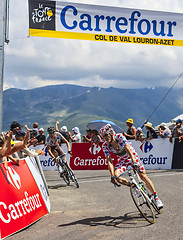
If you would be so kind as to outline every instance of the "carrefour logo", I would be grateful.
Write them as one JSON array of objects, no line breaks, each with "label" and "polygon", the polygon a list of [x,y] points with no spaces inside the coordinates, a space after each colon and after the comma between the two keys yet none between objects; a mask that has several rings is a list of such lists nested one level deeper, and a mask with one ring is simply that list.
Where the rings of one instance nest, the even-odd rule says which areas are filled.
[{"label": "carrefour logo", "polygon": [[7,178],[8,180],[14,188],[19,190],[21,187],[21,182],[20,177],[16,171],[11,167],[8,166],[7,173]]},{"label": "carrefour logo", "polygon": [[99,145],[93,145],[93,146],[89,148],[90,153],[94,155],[98,154],[100,152],[101,148]]},{"label": "carrefour logo", "polygon": [[146,153],[151,151],[153,148],[153,147],[152,143],[147,141],[148,142],[143,143],[140,147],[141,151]]}]

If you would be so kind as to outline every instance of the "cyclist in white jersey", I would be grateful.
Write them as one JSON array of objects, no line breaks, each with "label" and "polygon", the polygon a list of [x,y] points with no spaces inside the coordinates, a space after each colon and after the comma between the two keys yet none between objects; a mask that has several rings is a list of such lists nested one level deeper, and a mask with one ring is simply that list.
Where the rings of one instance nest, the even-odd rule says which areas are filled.
[{"label": "cyclist in white jersey", "polygon": [[[53,127],[49,127],[47,130],[49,135],[47,136],[46,140],[47,150],[49,154],[53,159],[55,162],[56,160],[56,158],[64,153],[60,145],[61,140],[65,142],[67,146],[68,150],[68,154],[69,152],[71,155],[70,145],[69,143],[64,137],[61,133],[56,132],[55,128]],[[67,162],[65,155],[64,157]]]},{"label": "cyclist in white jersey", "polygon": [[[116,134],[110,124],[108,124],[101,128],[99,132],[101,136],[104,140],[106,142],[104,142],[102,147],[105,155],[108,162],[108,168],[111,174],[111,182],[114,183],[118,182],[123,185],[130,186],[130,182],[126,179],[122,177],[122,175],[126,170],[126,168],[130,165],[131,165],[137,169],[139,169],[139,175],[141,178],[146,184],[149,190],[154,194],[154,198],[156,202],[158,208],[162,208],[163,207],[163,203],[162,202],[158,197],[154,186],[152,182],[148,177],[145,171],[145,169],[142,163],[139,159],[139,157],[137,153],[133,147],[127,140],[124,135],[120,133]],[[110,152],[115,153],[118,157],[118,163],[114,167],[111,159]]]}]

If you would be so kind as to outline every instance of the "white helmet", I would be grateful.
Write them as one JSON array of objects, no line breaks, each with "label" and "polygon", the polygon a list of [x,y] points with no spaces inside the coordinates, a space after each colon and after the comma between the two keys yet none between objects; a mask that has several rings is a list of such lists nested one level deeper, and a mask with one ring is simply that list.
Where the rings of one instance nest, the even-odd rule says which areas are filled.
[{"label": "white helmet", "polygon": [[107,124],[101,128],[99,132],[99,133],[103,139],[105,136],[105,135],[110,133],[113,134],[115,133],[111,125],[109,124]]}]

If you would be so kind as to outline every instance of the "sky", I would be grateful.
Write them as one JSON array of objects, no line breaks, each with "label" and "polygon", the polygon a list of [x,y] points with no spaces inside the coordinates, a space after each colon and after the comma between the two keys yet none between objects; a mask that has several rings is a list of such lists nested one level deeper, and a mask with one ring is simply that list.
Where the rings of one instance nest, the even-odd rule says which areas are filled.
[{"label": "sky", "polygon": [[[66,39],[43,38],[35,37],[28,37],[28,0],[10,0],[10,4],[9,45],[5,44],[4,89],[12,88],[29,89],[50,85],[65,84],[74,84],[84,86],[95,87],[136,88],[141,88],[162,86],[171,87],[174,82],[183,71],[183,47],[175,47],[148,45],[102,42]],[[72,2],[129,8],[183,13],[183,0],[156,0],[152,1],[146,0],[73,0]],[[176,87],[183,87],[183,80],[182,78],[177,82]]]}]

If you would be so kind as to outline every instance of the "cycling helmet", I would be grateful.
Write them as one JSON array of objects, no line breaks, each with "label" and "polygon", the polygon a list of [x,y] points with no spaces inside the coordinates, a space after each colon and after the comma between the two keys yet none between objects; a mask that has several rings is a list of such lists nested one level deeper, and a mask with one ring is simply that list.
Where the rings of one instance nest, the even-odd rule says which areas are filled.
[{"label": "cycling helmet", "polygon": [[54,133],[56,131],[55,128],[56,127],[48,127],[47,132],[50,133]]},{"label": "cycling helmet", "polygon": [[104,126],[100,129],[99,134],[100,134],[102,138],[104,138],[106,134],[114,134],[114,131],[111,125],[109,124],[108,124]]}]

